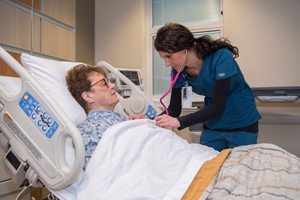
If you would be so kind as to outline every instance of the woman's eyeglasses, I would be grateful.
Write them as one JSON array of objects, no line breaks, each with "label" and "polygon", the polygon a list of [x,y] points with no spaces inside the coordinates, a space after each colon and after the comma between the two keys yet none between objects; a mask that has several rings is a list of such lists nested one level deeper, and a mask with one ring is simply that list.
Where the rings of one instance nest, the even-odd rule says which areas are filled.
[{"label": "woman's eyeglasses", "polygon": [[100,80],[91,85],[90,87],[92,87],[97,84],[103,81],[104,82],[103,86],[104,84],[108,89],[109,87],[109,82],[110,84],[109,80],[108,80],[105,78],[104,78]]}]

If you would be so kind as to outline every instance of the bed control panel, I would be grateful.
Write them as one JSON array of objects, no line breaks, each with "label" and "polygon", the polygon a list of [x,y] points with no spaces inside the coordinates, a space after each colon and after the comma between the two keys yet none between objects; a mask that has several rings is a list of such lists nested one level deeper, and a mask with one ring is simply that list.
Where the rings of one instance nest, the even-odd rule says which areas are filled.
[{"label": "bed control panel", "polygon": [[54,134],[58,127],[58,124],[37,100],[27,92],[26,91],[19,103],[19,105],[25,113],[36,126],[41,132],[49,138],[51,138]]}]

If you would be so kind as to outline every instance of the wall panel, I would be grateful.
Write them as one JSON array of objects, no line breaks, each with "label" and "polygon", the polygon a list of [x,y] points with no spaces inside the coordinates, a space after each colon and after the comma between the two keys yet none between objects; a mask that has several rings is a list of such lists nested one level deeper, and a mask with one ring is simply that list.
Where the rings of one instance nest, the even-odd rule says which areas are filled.
[{"label": "wall panel", "polygon": [[42,20],[41,27],[42,25],[41,34],[41,53],[44,54],[64,59],[74,61],[75,59],[75,33],[71,31],[64,29],[61,27],[49,22]]},{"label": "wall panel", "polygon": [[41,0],[41,12],[55,19],[71,26],[75,27],[75,23],[76,7],[76,1],[74,0],[50,0],[52,1],[46,0]]},{"label": "wall panel", "polygon": [[[26,5],[30,7],[32,7],[32,0],[17,0],[17,1]],[[33,1],[33,8],[36,10],[40,10],[40,0],[37,0]]]},{"label": "wall panel", "polygon": [[[0,35],[0,43],[28,50],[31,50],[31,14],[1,1],[0,2],[0,28],[1,26]],[[39,18],[35,16],[33,20],[33,49],[36,53],[40,51],[40,47],[39,43],[40,37],[39,31],[40,27],[39,22]]]},{"label": "wall panel", "polygon": [[[59,26],[49,22],[45,20],[41,20],[41,53],[68,60],[75,61],[75,32],[65,29]],[[52,1],[45,0],[41,0],[41,12],[61,22],[71,26],[75,28],[76,12],[76,0],[50,0]]]},{"label": "wall panel", "polygon": [[[35,0],[34,2],[33,23],[31,16],[32,16],[30,7],[31,1],[27,0],[11,1],[5,2],[0,1],[0,45],[2,44],[33,52],[34,53],[39,53],[60,58],[62,59],[74,61],[75,59],[75,40],[76,0],[58,0],[44,1]],[[41,11],[38,10],[40,6]],[[34,25],[32,30],[32,23]]]}]

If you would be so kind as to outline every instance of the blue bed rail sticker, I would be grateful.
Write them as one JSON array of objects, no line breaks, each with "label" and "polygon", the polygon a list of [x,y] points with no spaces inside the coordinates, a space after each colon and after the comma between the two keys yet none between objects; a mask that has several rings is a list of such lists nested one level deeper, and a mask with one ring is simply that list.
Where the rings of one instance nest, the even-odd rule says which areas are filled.
[{"label": "blue bed rail sticker", "polygon": [[57,130],[58,126],[57,122],[53,119],[51,115],[47,112],[41,104],[27,92],[26,91],[19,103],[19,105],[32,122],[33,122],[40,131],[49,138],[51,138]]},{"label": "blue bed rail sticker", "polygon": [[148,105],[148,108],[146,114],[145,112],[145,116],[146,116],[151,119],[155,117],[157,115],[157,111],[150,105]]}]

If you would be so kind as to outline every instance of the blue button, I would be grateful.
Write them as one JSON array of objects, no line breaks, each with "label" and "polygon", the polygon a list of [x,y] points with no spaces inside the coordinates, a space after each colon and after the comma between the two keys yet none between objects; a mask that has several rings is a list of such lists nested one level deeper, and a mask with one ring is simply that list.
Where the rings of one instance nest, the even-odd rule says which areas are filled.
[{"label": "blue button", "polygon": [[37,116],[34,112],[32,115],[32,119],[36,119]]},{"label": "blue button", "polygon": [[39,105],[37,108],[38,113],[39,112],[41,111],[41,107]]},{"label": "blue button", "polygon": [[43,116],[45,120],[48,116],[46,112],[45,111],[43,115]]},{"label": "blue button", "polygon": [[53,122],[52,118],[49,117],[47,121],[48,121],[49,125],[50,124]]}]

